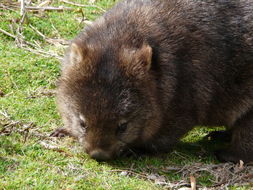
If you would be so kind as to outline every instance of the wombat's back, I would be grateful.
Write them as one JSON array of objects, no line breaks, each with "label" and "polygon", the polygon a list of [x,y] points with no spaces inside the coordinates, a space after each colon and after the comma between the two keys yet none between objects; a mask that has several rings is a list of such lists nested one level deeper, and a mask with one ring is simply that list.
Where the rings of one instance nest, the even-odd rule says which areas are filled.
[{"label": "wombat's back", "polygon": [[[225,125],[232,126],[238,118],[252,108],[253,104],[253,8],[253,0],[236,0],[228,1],[220,0],[216,1],[210,0],[202,0],[198,1],[192,0],[187,1],[181,0],[172,0],[168,1],[160,0],[143,0],[139,1],[127,0],[116,5],[112,10],[105,14],[105,19],[107,26],[113,30],[105,30],[110,32],[105,38],[112,43],[126,44],[138,39],[146,40],[152,48],[154,53],[153,62],[153,68],[156,73],[158,80],[163,82],[157,84],[163,95],[161,100],[165,110],[171,110],[188,115],[190,115],[195,124],[210,125]],[[175,106],[173,102],[178,102]]]}]

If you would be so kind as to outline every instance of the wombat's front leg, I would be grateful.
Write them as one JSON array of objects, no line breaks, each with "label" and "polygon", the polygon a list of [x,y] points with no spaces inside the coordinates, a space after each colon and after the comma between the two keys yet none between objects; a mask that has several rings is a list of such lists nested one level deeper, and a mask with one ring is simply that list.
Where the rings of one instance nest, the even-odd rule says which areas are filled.
[{"label": "wombat's front leg", "polygon": [[63,128],[58,128],[53,132],[50,134],[50,137],[60,137],[71,136],[72,137],[73,136],[66,128],[62,127]]},{"label": "wombat's front leg", "polygon": [[246,163],[252,161],[253,161],[253,110],[250,111],[250,112],[237,121],[232,130],[232,136],[231,143],[229,148],[225,150],[218,151],[217,154],[218,159],[222,161],[229,161],[237,163],[241,160],[245,162]]}]

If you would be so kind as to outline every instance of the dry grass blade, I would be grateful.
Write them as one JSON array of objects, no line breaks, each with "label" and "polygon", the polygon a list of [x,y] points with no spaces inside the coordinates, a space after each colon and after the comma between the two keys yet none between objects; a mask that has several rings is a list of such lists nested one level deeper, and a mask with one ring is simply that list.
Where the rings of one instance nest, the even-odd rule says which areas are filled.
[{"label": "dry grass blade", "polygon": [[39,144],[46,149],[55,151],[61,153],[62,153],[66,156],[68,157],[72,157],[73,155],[70,154],[59,147],[58,144],[53,144],[52,145],[53,141],[40,141]]},{"label": "dry grass blade", "polygon": [[51,5],[52,1],[51,0],[47,0],[42,2],[36,7],[42,7],[49,6],[50,3]]},{"label": "dry grass blade", "polygon": [[56,39],[48,38],[41,32],[36,28],[30,24],[28,25],[39,35],[44,39],[42,40],[44,40],[50,44],[55,46],[60,45],[67,45],[70,43],[66,40],[62,39]]},{"label": "dry grass blade", "polygon": [[60,11],[69,10],[73,10],[73,8],[65,7],[61,6],[57,7],[37,7],[27,6],[26,8],[27,10],[36,11]]},{"label": "dry grass blade", "polygon": [[61,61],[63,58],[64,57],[58,56],[60,55],[53,53],[55,52],[47,52],[41,49],[34,49],[29,47],[25,47],[23,46],[22,48],[28,51],[37,55],[39,55],[45,57],[52,57],[56,58]]},{"label": "dry grass blade", "polygon": [[16,37],[16,36],[0,28],[0,32],[10,37],[15,39]]},{"label": "dry grass blade", "polygon": [[94,5],[88,5],[80,4],[72,2],[65,0],[60,0],[60,1],[65,3],[68,4],[80,7],[93,7],[98,9],[104,12],[106,11],[106,10],[98,6]]},{"label": "dry grass blade", "polygon": [[20,8],[20,14],[22,17],[25,13],[25,8],[26,10],[25,5],[25,4],[24,0],[20,0],[20,5],[21,3]]},{"label": "dry grass blade", "polygon": [[50,97],[55,96],[56,92],[56,90],[52,89],[39,89],[41,88],[38,89],[31,94],[25,99],[30,99],[44,97]]}]

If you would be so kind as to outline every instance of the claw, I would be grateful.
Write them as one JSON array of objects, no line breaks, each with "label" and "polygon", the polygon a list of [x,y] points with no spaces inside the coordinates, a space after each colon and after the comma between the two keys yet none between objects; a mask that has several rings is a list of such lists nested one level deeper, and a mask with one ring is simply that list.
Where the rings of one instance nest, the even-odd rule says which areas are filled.
[{"label": "claw", "polygon": [[69,132],[64,128],[60,128],[56,129],[52,134],[51,132],[50,137],[57,137],[61,138],[67,136],[71,136]]}]

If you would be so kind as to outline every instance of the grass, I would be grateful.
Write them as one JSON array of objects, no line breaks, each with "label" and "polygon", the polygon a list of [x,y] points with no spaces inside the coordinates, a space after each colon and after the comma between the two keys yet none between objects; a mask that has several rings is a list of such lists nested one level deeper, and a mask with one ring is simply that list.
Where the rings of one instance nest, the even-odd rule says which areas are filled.
[{"label": "grass", "polygon": [[[181,173],[166,169],[166,167],[191,165],[195,163],[206,164],[214,164],[218,163],[211,151],[218,145],[201,139],[212,129],[198,128],[188,134],[176,148],[175,152],[162,157],[123,158],[106,163],[99,163],[89,158],[74,140],[69,138],[61,139],[51,139],[46,136],[56,128],[62,125],[59,115],[56,110],[55,97],[51,94],[44,93],[53,91],[56,86],[56,81],[59,75],[59,61],[55,58],[47,58],[30,52],[18,47],[12,38],[0,33],[0,90],[4,95],[0,100],[0,125],[0,189],[126,189],[162,189],[167,187],[157,183],[164,181],[176,184],[182,179],[189,183],[189,176],[185,176]],[[57,11],[33,13],[29,12],[26,21],[23,26],[23,34],[28,42],[38,41],[45,51],[54,51],[62,54],[64,48],[55,46],[46,42],[39,34],[33,31],[29,25],[33,26],[49,38],[57,38],[71,40],[86,24],[79,22],[84,18],[88,20],[93,20],[103,13],[99,9],[92,7],[82,8],[65,4],[59,1],[55,1],[51,6],[58,6],[62,5],[72,7],[72,11],[55,12]],[[20,20],[19,9],[12,10],[0,9],[0,28],[10,32],[10,25],[16,30]],[[196,177],[198,186],[212,186],[213,177],[208,173],[203,172]],[[107,10],[116,2],[112,0],[97,0],[94,4]],[[252,187],[244,185],[239,187],[234,185],[229,189],[251,189]],[[76,0],[75,3],[88,4],[87,0]]]}]

